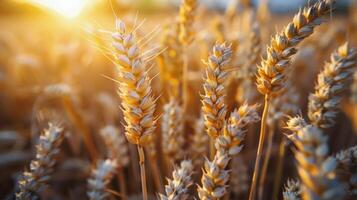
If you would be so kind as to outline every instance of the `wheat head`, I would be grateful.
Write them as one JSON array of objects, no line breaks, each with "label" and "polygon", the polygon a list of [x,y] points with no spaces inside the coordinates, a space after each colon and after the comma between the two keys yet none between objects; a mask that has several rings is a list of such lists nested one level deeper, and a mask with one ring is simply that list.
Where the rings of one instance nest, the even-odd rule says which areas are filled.
[{"label": "wheat head", "polygon": [[182,44],[187,45],[192,42],[194,34],[194,30],[193,25],[196,13],[197,7],[197,0],[182,0],[182,3],[180,7],[179,16],[179,22],[180,26],[179,33],[179,39]]},{"label": "wheat head", "polygon": [[128,166],[130,160],[129,155],[129,150],[128,145],[125,140],[124,134],[120,133],[119,129],[112,125],[107,125],[100,130],[100,134],[102,137],[107,148],[108,152],[108,157],[112,159],[112,160],[116,160],[117,162],[118,167],[124,167]]},{"label": "wheat head", "polygon": [[327,128],[332,127],[335,123],[336,115],[338,111],[342,96],[341,92],[347,89],[353,77],[353,75],[357,61],[357,49],[349,48],[348,43],[345,43],[338,48],[331,56],[330,62],[326,64],[323,70],[318,74],[318,78],[315,87],[315,92],[309,95],[308,114],[309,118],[312,124],[322,128]]},{"label": "wheat head", "polygon": [[16,193],[16,199],[27,200],[34,199],[36,195],[44,189],[52,174],[54,170],[54,166],[56,163],[55,157],[59,154],[60,150],[60,146],[63,140],[64,136],[61,128],[49,122],[48,128],[40,135],[38,144],[36,147],[36,158],[30,162],[30,171],[25,171],[18,182],[19,192]]},{"label": "wheat head", "polygon": [[142,54],[133,32],[128,32],[123,21],[117,20],[116,23],[116,29],[114,33],[112,33],[112,45],[114,49],[114,53],[115,63],[118,69],[119,85],[119,89],[118,93],[122,100],[122,107],[126,124],[125,127],[125,134],[129,142],[143,147],[155,129],[156,125],[156,121],[154,114],[156,103],[152,93],[151,85],[151,80],[148,75],[147,64],[143,58]]},{"label": "wheat head", "polygon": [[353,199],[357,197],[357,146],[354,146],[342,151],[335,155],[335,159],[337,160],[337,166],[336,173],[339,180],[347,184],[348,188],[348,195],[349,199]]},{"label": "wheat head", "polygon": [[184,120],[183,109],[175,99],[171,99],[168,103],[164,105],[164,112],[162,118],[162,122],[161,126],[163,139],[162,142],[163,151],[170,160],[178,161],[182,159],[185,155],[184,147],[185,143],[184,132],[183,133],[184,127]]},{"label": "wheat head", "polygon": [[[295,136],[292,140],[296,147],[295,154],[295,158],[297,161],[297,168],[301,183],[302,197],[304,200],[321,199],[343,199],[345,191],[344,186],[336,178],[335,170],[337,163],[335,159],[328,157],[328,150],[329,150],[327,142],[328,138],[319,128],[313,125],[303,122],[291,129],[294,133]],[[295,121],[293,122],[288,122],[288,124],[296,124],[302,119],[295,119],[293,118],[288,121]]]},{"label": "wheat head", "polygon": [[300,182],[296,180],[290,179],[289,178],[284,188],[283,197],[284,200],[301,200],[301,189]]},{"label": "wheat head", "polygon": [[259,92],[265,95],[277,95],[285,86],[286,78],[287,80],[286,74],[291,62],[291,57],[296,54],[297,50],[296,46],[302,41],[313,33],[315,27],[323,22],[322,17],[331,11],[331,7],[335,0],[319,0],[314,4],[301,10],[294,16],[293,21],[288,24],[280,34],[276,34],[271,40],[270,44],[267,48],[267,55],[258,67],[257,84],[257,88]]},{"label": "wheat head", "polygon": [[260,119],[258,114],[256,110],[258,106],[249,106],[245,104],[238,109],[231,113],[230,117],[224,129],[223,134],[217,137],[215,143],[216,153],[213,160],[211,161],[206,160],[203,170],[203,174],[201,180],[202,186],[198,186],[198,192],[199,198],[204,200],[209,199],[218,199],[224,196],[226,192],[226,188],[228,187],[227,183],[229,179],[229,171],[230,170],[226,169],[229,162],[232,157],[236,155],[240,152],[242,148],[242,144],[241,144],[244,139],[248,124],[256,122]]},{"label": "wheat head", "polygon": [[117,168],[117,164],[116,166],[117,161],[115,160],[107,159],[103,161],[98,161],[96,168],[92,169],[91,175],[88,180],[88,189],[87,196],[88,196],[90,200],[102,200],[109,199],[109,194],[106,190],[108,185],[113,177],[115,173],[115,169]]},{"label": "wheat head", "polygon": [[207,134],[214,138],[221,134],[223,127],[227,111],[227,107],[224,101],[225,95],[225,89],[224,84],[228,76],[228,63],[231,57],[232,52],[229,45],[228,47],[224,42],[223,44],[216,44],[213,49],[213,54],[209,56],[208,60],[209,61],[205,62],[206,66],[206,73],[203,86],[204,88],[204,95],[201,96],[202,107],[202,111],[204,115]]},{"label": "wheat head", "polygon": [[173,178],[171,179],[167,178],[168,183],[165,187],[165,194],[160,194],[160,199],[163,200],[185,200],[189,198],[189,188],[193,183],[192,177],[193,171],[194,168],[191,160],[184,160],[180,162],[180,167],[175,169],[172,173]]}]

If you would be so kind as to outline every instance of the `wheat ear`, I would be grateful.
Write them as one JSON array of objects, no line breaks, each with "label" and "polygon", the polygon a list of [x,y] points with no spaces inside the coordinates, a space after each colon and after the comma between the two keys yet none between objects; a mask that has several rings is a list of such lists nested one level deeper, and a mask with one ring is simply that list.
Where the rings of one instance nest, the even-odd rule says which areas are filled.
[{"label": "wheat ear", "polygon": [[259,120],[259,116],[256,111],[256,106],[249,106],[245,104],[238,109],[231,113],[228,123],[224,126],[223,133],[216,138],[215,144],[216,152],[213,160],[211,161],[206,160],[203,170],[203,174],[201,180],[202,186],[198,186],[198,192],[199,198],[204,200],[211,199],[218,199],[224,196],[226,192],[226,188],[228,187],[227,183],[229,179],[229,172],[227,166],[231,158],[239,153],[243,147],[241,143],[244,139],[248,124],[256,122]]},{"label": "wheat ear", "polygon": [[341,92],[347,89],[353,77],[354,68],[357,62],[357,49],[349,48],[348,43],[345,43],[338,48],[331,56],[330,62],[326,64],[322,72],[319,73],[316,86],[315,87],[315,92],[309,96],[308,113],[309,118],[311,123],[321,128],[327,128],[332,127],[335,123],[336,115],[338,111],[342,96]]},{"label": "wheat ear", "polygon": [[122,107],[126,124],[125,127],[125,134],[130,143],[137,144],[139,155],[139,160],[141,172],[143,199],[147,200],[146,176],[145,165],[145,156],[143,148],[149,140],[156,126],[156,121],[154,114],[156,103],[152,93],[151,85],[151,80],[148,75],[147,63],[145,61],[136,40],[133,32],[127,32],[124,22],[117,20],[116,23],[116,29],[114,33],[112,33],[112,45],[114,49],[114,56],[116,65],[118,70],[119,84],[119,95],[122,100]]},{"label": "wheat ear", "polygon": [[194,31],[193,24],[195,20],[195,18],[197,7],[197,0],[182,0],[182,3],[180,7],[179,14],[179,27],[178,38],[181,44],[182,52],[182,61],[183,67],[182,65],[183,73],[182,87],[183,99],[183,109],[186,110],[188,105],[188,100],[189,96],[188,91],[189,91],[188,84],[188,70],[189,72],[188,61],[187,48],[189,44],[193,41],[194,37]]},{"label": "wheat ear", "polygon": [[90,200],[103,200],[108,199],[109,193],[106,191],[107,187],[114,175],[117,167],[116,162],[117,164],[117,160],[107,159],[103,161],[98,161],[96,168],[92,169],[91,175],[89,179],[88,180],[88,190],[87,194]]},{"label": "wheat ear", "polygon": [[348,186],[348,195],[349,199],[355,199],[357,196],[357,146],[353,146],[336,154],[335,157],[337,161],[337,167],[336,172],[338,179],[344,183]]},{"label": "wheat ear", "polygon": [[197,5],[197,0],[182,0],[182,3],[180,7],[179,16],[179,22],[180,26],[179,31],[179,39],[181,43],[185,46],[189,44],[192,40],[194,35],[194,32],[193,25],[196,13]]},{"label": "wheat ear", "polygon": [[232,52],[230,47],[224,43],[222,44],[216,44],[213,48],[213,53],[209,57],[207,62],[205,62],[206,70],[203,87],[204,87],[204,95],[201,95],[202,109],[204,116],[206,129],[207,133],[211,138],[211,146],[210,150],[211,156],[212,158],[214,154],[214,148],[213,146],[215,138],[222,134],[222,131],[227,111],[227,107],[224,101],[225,95],[225,89],[224,84],[228,76],[228,65],[227,65],[231,58]]},{"label": "wheat ear", "polygon": [[323,21],[322,17],[331,11],[331,7],[335,0],[319,0],[314,4],[301,10],[294,16],[293,21],[288,24],[281,33],[272,38],[270,44],[267,48],[267,57],[263,59],[260,66],[258,66],[257,87],[260,92],[265,95],[276,95],[284,88],[286,80],[286,73],[291,61],[291,57],[297,53],[297,49],[296,46],[302,41],[313,33],[315,27],[321,24]]},{"label": "wheat ear", "polygon": [[160,194],[160,199],[163,200],[184,200],[188,199],[189,195],[188,191],[190,186],[193,184],[192,177],[191,177],[193,173],[193,166],[192,161],[188,160],[184,160],[182,161],[181,162],[180,167],[175,169],[172,173],[172,179],[167,179],[168,183],[165,187],[165,194]]},{"label": "wheat ear", "polygon": [[30,162],[30,170],[24,172],[20,179],[18,183],[19,188],[19,192],[16,193],[16,199],[27,200],[34,199],[36,195],[44,189],[52,174],[54,170],[54,166],[56,163],[55,157],[59,154],[60,150],[60,146],[63,140],[64,136],[61,128],[49,122],[49,127],[40,135],[38,144],[36,147],[36,158]]},{"label": "wheat ear", "polygon": [[127,143],[125,140],[124,134],[120,133],[119,129],[113,125],[109,125],[104,127],[100,130],[100,135],[101,135],[107,148],[108,148],[108,157],[112,159],[117,161],[117,166],[120,167],[124,167],[128,166],[129,162],[129,156],[128,151],[129,151]]},{"label": "wheat ear", "polygon": [[163,151],[167,157],[168,160],[173,162],[179,161],[183,159],[185,155],[184,149],[185,141],[183,129],[184,129],[184,117],[182,108],[176,100],[171,99],[168,103],[164,105],[164,112],[162,118],[162,122],[161,126],[163,139],[162,141]]},{"label": "wheat ear", "polygon": [[120,190],[122,194],[123,199],[127,199],[126,188],[126,184],[125,177],[123,172],[123,168],[128,166],[130,160],[129,155],[129,150],[127,142],[125,140],[124,134],[120,133],[119,129],[112,125],[110,125],[103,127],[100,131],[100,135],[101,135],[107,148],[108,156],[111,159],[116,162],[117,167],[119,172],[117,174],[118,178],[118,182],[120,186]]},{"label": "wheat ear", "polygon": [[164,52],[158,55],[158,61],[160,71],[160,75],[165,83],[168,82],[168,87],[169,95],[176,97],[180,94],[179,87],[182,83],[183,75],[183,49],[177,35],[179,31],[179,23],[175,21],[175,24],[172,26],[168,26],[165,30],[163,37],[162,35],[161,45],[167,48]]},{"label": "wheat ear", "polygon": [[301,195],[300,182],[296,180],[290,179],[287,182],[287,183],[284,188],[283,196],[283,200],[301,200]]},{"label": "wheat ear", "polygon": [[267,55],[258,67],[258,73],[256,82],[258,91],[264,95],[265,95],[264,108],[262,116],[259,142],[251,186],[249,196],[249,200],[253,200],[255,196],[256,185],[259,173],[261,156],[262,156],[263,144],[265,140],[265,135],[267,115],[271,98],[279,94],[286,85],[286,76],[289,71],[288,68],[290,66],[291,58],[297,51],[296,46],[303,40],[312,34],[314,30],[314,27],[322,23],[322,16],[331,11],[331,7],[335,0],[320,0],[314,4],[299,11],[294,17],[293,21],[288,24],[281,33],[272,38],[270,44],[267,48]]},{"label": "wheat ear", "polygon": [[242,82],[239,84],[236,98],[239,102],[243,103],[245,101],[249,102],[249,103],[254,101],[257,98],[258,94],[254,83],[255,81],[256,65],[258,64],[261,54],[261,48],[260,31],[257,23],[256,21],[253,25],[252,29],[249,36],[249,48],[247,54],[247,59],[244,65],[243,64],[242,72],[243,73],[238,76],[241,77]]},{"label": "wheat ear", "polygon": [[209,137],[205,132],[204,118],[202,112],[200,118],[197,119],[194,124],[194,134],[192,140],[192,145],[190,149],[191,157],[193,160],[193,164],[195,168],[196,169],[200,168],[203,164],[204,159],[202,158],[206,157],[206,154],[209,141]]},{"label": "wheat ear", "polygon": [[334,158],[328,157],[328,146],[327,142],[328,138],[318,127],[306,123],[301,117],[289,119],[287,128],[294,132],[290,137],[296,147],[295,154],[295,158],[297,161],[297,168],[301,183],[302,197],[304,200],[319,199],[343,199],[345,191],[344,186],[337,180],[335,172],[337,164],[336,160]]}]

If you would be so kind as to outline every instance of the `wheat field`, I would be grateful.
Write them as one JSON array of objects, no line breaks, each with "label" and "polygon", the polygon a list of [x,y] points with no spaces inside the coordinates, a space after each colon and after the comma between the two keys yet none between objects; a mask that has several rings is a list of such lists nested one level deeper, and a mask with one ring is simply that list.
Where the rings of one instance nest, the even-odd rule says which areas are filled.
[{"label": "wheat field", "polygon": [[133,200],[137,199],[184,200],[192,199],[213,200],[357,200],[357,2],[352,0],[343,7],[339,0],[322,0],[310,1],[294,12],[278,13],[269,9],[268,0],[263,0],[257,5],[245,0],[230,0],[225,9],[217,9],[197,0],[181,0],[177,6],[163,5],[150,6],[150,1],[140,6],[121,5],[118,1],[107,0],[76,18],[64,18],[57,13],[43,12],[28,6],[0,7],[0,32],[0,198],[25,200],[44,199],[88,199],[95,200],[114,199]]}]

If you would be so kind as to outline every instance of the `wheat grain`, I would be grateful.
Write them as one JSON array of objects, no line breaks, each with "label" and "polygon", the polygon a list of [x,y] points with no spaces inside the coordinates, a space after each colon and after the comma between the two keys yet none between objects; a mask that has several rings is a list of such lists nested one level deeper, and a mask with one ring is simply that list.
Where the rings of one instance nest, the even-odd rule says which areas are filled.
[{"label": "wheat grain", "polygon": [[325,65],[324,69],[318,76],[317,83],[315,87],[315,92],[309,96],[308,113],[309,118],[312,124],[322,128],[327,128],[332,127],[335,123],[336,115],[338,111],[342,96],[341,92],[345,90],[349,85],[351,81],[354,70],[353,66],[356,66],[357,58],[357,49],[349,48],[348,43],[345,43],[338,48],[338,50],[331,55],[331,61]]},{"label": "wheat grain", "polygon": [[28,200],[33,199],[46,187],[46,184],[49,180],[54,170],[54,166],[56,163],[55,157],[59,154],[60,150],[59,147],[63,140],[64,136],[61,128],[49,122],[48,129],[44,130],[39,139],[39,143],[36,147],[36,158],[30,162],[30,170],[24,172],[18,183],[19,185],[19,192],[16,193],[16,199],[24,200]]}]

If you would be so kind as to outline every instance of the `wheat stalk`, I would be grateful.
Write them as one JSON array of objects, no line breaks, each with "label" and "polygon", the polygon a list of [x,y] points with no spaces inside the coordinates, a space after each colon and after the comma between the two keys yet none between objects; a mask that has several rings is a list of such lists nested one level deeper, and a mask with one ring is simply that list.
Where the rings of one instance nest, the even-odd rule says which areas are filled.
[{"label": "wheat stalk", "polygon": [[[290,84],[289,89],[280,96],[272,100],[271,104],[271,108],[268,114],[267,125],[269,129],[268,132],[268,138],[265,156],[264,156],[261,174],[259,181],[258,199],[263,199],[264,185],[268,169],[269,162],[271,155],[273,144],[273,140],[276,127],[277,123],[281,122],[281,119],[285,116],[297,113],[299,109],[298,105],[299,101],[299,95],[295,87]],[[278,160],[279,159],[281,163],[285,154],[285,150],[283,154],[279,154]],[[276,172],[279,174],[280,172]]]},{"label": "wheat stalk", "polygon": [[304,200],[319,199],[343,199],[345,191],[343,186],[336,178],[335,170],[337,163],[335,159],[328,156],[328,146],[327,141],[328,137],[316,126],[308,124],[300,117],[296,117],[289,120],[287,128],[295,133],[289,137],[294,143],[296,147],[295,154],[295,158],[298,164],[297,167],[299,176],[301,181],[302,197]]},{"label": "wheat stalk", "polygon": [[52,174],[54,170],[54,166],[56,163],[55,157],[59,154],[60,150],[60,146],[63,140],[64,136],[61,128],[49,122],[48,128],[40,135],[38,144],[36,147],[36,158],[30,162],[30,171],[25,171],[18,182],[19,192],[16,193],[16,199],[27,200],[34,199],[36,195],[44,189]]},{"label": "wheat stalk", "polygon": [[241,143],[244,140],[245,134],[248,124],[256,122],[260,119],[256,111],[256,106],[249,106],[245,104],[238,109],[231,113],[230,117],[226,126],[224,126],[223,133],[216,138],[215,144],[216,152],[213,160],[211,161],[206,160],[203,170],[203,174],[201,180],[202,186],[198,186],[198,194],[200,199],[218,199],[224,196],[226,192],[227,185],[226,184],[229,179],[229,172],[226,168],[231,158],[236,155],[241,151],[242,147]]},{"label": "wheat stalk", "polygon": [[314,30],[314,27],[322,23],[322,16],[331,11],[331,7],[335,0],[321,0],[299,11],[294,17],[293,21],[288,24],[280,34],[276,34],[271,40],[270,44],[267,48],[267,57],[263,59],[261,63],[258,67],[258,73],[256,82],[258,91],[265,96],[264,104],[264,108],[262,116],[259,142],[252,181],[249,196],[249,200],[253,200],[255,197],[255,193],[258,176],[260,168],[260,161],[262,156],[263,144],[265,140],[265,135],[267,115],[271,98],[278,95],[286,85],[286,81],[289,70],[286,70],[290,67],[291,57],[297,53],[296,46],[303,40],[312,34]]},{"label": "wheat stalk", "polygon": [[168,159],[175,162],[183,159],[185,155],[184,149],[185,141],[183,129],[184,129],[184,119],[183,110],[176,100],[171,99],[168,103],[164,105],[164,110],[162,118],[162,122],[161,126],[163,139],[162,141],[163,151],[166,155]]},{"label": "wheat stalk", "polygon": [[151,80],[148,75],[147,66],[146,61],[141,53],[140,49],[133,32],[127,32],[124,22],[117,20],[116,23],[116,29],[114,33],[112,33],[112,45],[114,49],[114,53],[113,55],[118,70],[119,84],[119,95],[122,100],[122,109],[126,123],[125,128],[125,134],[129,142],[137,145],[139,154],[142,184],[143,196],[144,200],[147,200],[146,176],[145,167],[145,156],[143,148],[149,140],[156,126],[156,121],[154,114],[156,103],[152,93],[151,85]]},{"label": "wheat stalk", "polygon": [[163,200],[184,200],[188,199],[189,195],[188,190],[189,188],[193,183],[192,179],[193,169],[194,168],[191,160],[185,160],[181,161],[180,167],[175,169],[172,173],[172,175],[173,179],[167,179],[167,184],[165,187],[165,194],[160,194],[160,199]]},{"label": "wheat stalk", "polygon": [[348,88],[349,84],[351,81],[354,70],[353,66],[356,66],[357,58],[357,49],[349,48],[348,43],[345,43],[338,48],[331,56],[330,62],[326,64],[322,72],[319,73],[316,86],[315,87],[315,92],[309,96],[308,113],[309,118],[312,124],[322,128],[327,128],[332,127],[335,123],[336,115],[338,111],[342,96],[341,92]]},{"label": "wheat stalk", "polygon": [[88,190],[87,194],[90,200],[103,200],[108,199],[109,194],[106,190],[108,189],[107,186],[109,184],[115,173],[115,169],[117,168],[117,164],[116,166],[117,160],[107,159],[103,161],[98,161],[96,168],[92,169],[91,175],[89,179],[88,180]]},{"label": "wheat stalk", "polygon": [[292,179],[289,179],[287,182],[287,183],[284,188],[285,189],[283,193],[283,199],[286,200],[301,200],[301,195],[300,182]]}]

